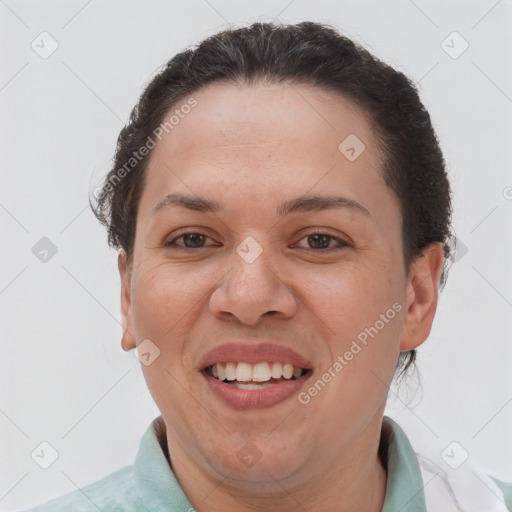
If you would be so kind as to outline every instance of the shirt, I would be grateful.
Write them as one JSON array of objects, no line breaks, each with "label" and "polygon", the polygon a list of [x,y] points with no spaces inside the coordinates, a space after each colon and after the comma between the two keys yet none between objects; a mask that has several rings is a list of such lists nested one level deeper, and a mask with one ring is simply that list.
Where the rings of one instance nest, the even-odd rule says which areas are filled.
[{"label": "shirt", "polygon": [[[512,512],[512,484],[508,484],[484,474],[472,471],[484,485],[480,486],[448,475],[444,470],[428,459],[414,452],[406,434],[396,422],[384,415],[379,452],[387,468],[386,494],[382,512]],[[82,488],[33,508],[24,512],[96,512],[100,510],[104,512],[195,512],[178,482],[166,457],[165,425],[161,416],[153,420],[143,436],[133,465],[122,468],[101,479]]]}]

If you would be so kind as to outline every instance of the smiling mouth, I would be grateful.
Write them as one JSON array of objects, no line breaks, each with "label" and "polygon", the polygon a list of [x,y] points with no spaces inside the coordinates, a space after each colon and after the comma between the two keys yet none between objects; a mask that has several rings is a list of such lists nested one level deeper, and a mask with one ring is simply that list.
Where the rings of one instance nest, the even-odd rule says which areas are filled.
[{"label": "smiling mouth", "polygon": [[203,371],[209,376],[234,388],[246,390],[259,390],[274,386],[280,383],[297,380],[312,370],[296,367],[288,363],[274,362],[262,362],[253,364],[244,362],[220,362],[206,367]]}]

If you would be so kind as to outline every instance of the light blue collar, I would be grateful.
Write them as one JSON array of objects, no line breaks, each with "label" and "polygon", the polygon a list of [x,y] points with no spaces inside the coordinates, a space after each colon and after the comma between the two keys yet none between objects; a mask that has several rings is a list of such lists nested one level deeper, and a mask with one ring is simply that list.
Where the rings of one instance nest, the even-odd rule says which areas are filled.
[{"label": "light blue collar", "polygon": [[388,417],[384,416],[381,437],[381,443],[383,447],[383,451],[387,457],[387,482],[385,499],[382,512],[426,512],[426,504],[423,490],[424,486],[418,461],[410,443],[405,433],[398,424]]},{"label": "light blue collar", "polygon": [[[148,512],[188,512],[194,510],[178,482],[166,458],[157,436],[158,431],[165,432],[165,426],[162,416],[155,418],[142,437],[134,465],[136,486],[138,486],[139,494]],[[166,436],[160,435],[161,440]]]},{"label": "light blue collar", "polygon": [[[165,443],[163,432],[165,428],[161,415],[153,421],[142,438],[134,466],[136,483],[140,496],[149,512],[190,512],[193,508],[183,491],[170,467],[157,436],[160,430],[160,439]],[[426,512],[426,507],[420,468],[410,443],[404,432],[396,422],[384,416],[381,438],[382,452],[387,462],[387,480],[385,501],[382,512]]]}]

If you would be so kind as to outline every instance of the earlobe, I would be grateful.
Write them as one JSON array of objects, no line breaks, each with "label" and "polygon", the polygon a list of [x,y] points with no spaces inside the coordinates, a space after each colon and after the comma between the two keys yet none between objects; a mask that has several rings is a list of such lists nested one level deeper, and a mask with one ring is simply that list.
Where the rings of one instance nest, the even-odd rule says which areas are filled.
[{"label": "earlobe", "polygon": [[135,338],[132,332],[128,330],[130,328],[126,328],[124,331],[121,341],[121,346],[125,351],[129,351],[135,348],[136,347]]},{"label": "earlobe", "polygon": [[121,309],[123,333],[121,343],[123,350],[128,351],[136,347],[135,337],[133,331],[132,305],[131,296],[131,269],[127,259],[126,252],[122,249],[121,249],[118,256],[118,266],[121,282]]},{"label": "earlobe", "polygon": [[416,348],[424,342],[430,333],[438,302],[439,286],[444,260],[443,245],[439,242],[433,242],[422,250],[422,255],[416,258],[412,263],[406,293],[406,312],[404,329],[400,342],[400,351],[409,351]]}]

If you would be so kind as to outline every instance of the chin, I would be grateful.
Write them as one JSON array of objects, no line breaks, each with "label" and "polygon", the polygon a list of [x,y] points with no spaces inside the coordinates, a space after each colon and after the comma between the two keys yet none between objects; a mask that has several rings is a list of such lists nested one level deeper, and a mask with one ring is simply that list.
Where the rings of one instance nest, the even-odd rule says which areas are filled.
[{"label": "chin", "polygon": [[284,487],[289,493],[291,488],[289,483],[283,483],[289,480],[296,471],[290,468],[290,464],[287,461],[277,465],[269,462],[265,463],[261,461],[251,468],[241,468],[240,464],[232,465],[226,464],[224,470],[228,475],[224,481],[226,485],[238,490],[243,490],[249,493],[262,494],[268,496],[272,494],[279,496],[285,494]]},{"label": "chin", "polygon": [[216,450],[211,456],[210,465],[218,475],[226,476],[225,482],[229,485],[249,491],[283,492],[283,487],[276,481],[284,481],[289,479],[306,468],[306,460],[304,456],[304,448],[300,449],[293,442],[293,446],[284,444],[276,435],[275,441],[271,444],[268,439],[262,439],[254,442],[248,441],[240,443],[240,447],[233,448],[232,446],[226,447],[222,450]]}]

